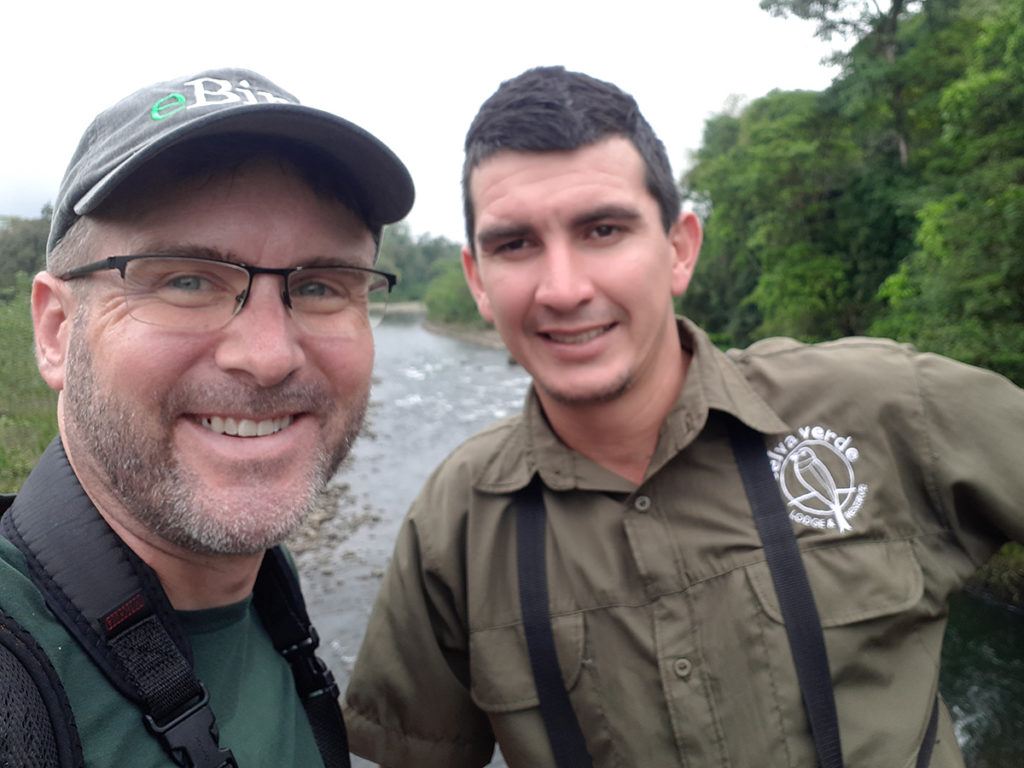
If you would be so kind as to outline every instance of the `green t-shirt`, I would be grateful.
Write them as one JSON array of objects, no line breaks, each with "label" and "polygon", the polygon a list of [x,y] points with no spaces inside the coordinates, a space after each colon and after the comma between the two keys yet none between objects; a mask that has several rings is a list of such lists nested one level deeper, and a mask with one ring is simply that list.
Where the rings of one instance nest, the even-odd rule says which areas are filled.
[{"label": "green t-shirt", "polygon": [[[248,600],[234,605],[202,611],[178,612],[184,629],[192,644],[197,675],[209,690],[220,733],[220,745],[231,749],[240,768],[260,766],[320,768],[323,764],[287,663],[274,649],[252,605]],[[0,538],[0,607],[29,630],[48,654],[65,687],[81,737],[86,765],[90,768],[163,768],[176,765],[142,723],[140,711],[114,689],[47,609],[42,597],[27,577],[23,557],[9,542]]]}]

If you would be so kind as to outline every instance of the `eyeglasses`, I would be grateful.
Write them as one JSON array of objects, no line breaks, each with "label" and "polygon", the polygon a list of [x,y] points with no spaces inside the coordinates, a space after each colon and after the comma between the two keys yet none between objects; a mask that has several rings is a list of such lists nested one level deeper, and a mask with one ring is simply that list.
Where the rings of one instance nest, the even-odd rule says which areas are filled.
[{"label": "eyeglasses", "polygon": [[376,326],[383,315],[391,289],[397,284],[397,277],[393,274],[373,269],[351,266],[303,266],[288,268],[261,268],[210,258],[157,255],[112,256],[74,269],[59,276],[63,280],[77,279],[102,270],[117,269],[121,275],[128,314],[139,321],[157,326],[200,332],[219,330],[242,310],[250,294],[254,275],[276,275],[283,278],[282,301],[300,326],[311,333],[338,336],[352,335]]}]

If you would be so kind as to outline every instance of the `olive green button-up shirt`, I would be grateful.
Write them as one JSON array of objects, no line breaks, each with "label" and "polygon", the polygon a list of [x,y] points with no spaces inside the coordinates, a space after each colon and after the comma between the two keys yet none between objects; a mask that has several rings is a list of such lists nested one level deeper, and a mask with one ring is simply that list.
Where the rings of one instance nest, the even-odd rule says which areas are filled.
[{"label": "olive green button-up shirt", "polygon": [[[660,431],[656,452],[640,487],[567,448],[552,432],[532,392],[521,415],[495,424],[461,445],[433,474],[408,513],[380,591],[347,693],[346,717],[353,751],[392,768],[486,765],[496,738],[510,767],[553,768],[523,634],[517,584],[514,496],[539,472],[547,511],[547,560],[552,624],[561,671],[596,768],[814,766],[815,757],[779,605],[725,430],[725,413],[768,435],[765,447],[793,525],[820,613],[835,691],[844,757],[848,768],[913,767],[934,702],[948,597],[1005,538],[1024,540],[1024,471],[1024,392],[994,374],[886,341],[856,338],[809,346],[779,338],[723,355],[692,323],[680,320],[681,343],[695,353],[683,390]],[[950,721],[943,706],[932,768],[963,766]]]}]

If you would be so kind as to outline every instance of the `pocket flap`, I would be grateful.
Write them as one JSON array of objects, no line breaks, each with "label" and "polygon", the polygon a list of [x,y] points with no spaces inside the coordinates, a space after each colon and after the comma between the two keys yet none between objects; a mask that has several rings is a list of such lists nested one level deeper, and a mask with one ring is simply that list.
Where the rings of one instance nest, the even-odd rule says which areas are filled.
[{"label": "pocket flap", "polygon": [[[513,625],[473,631],[470,637],[470,662],[471,694],[474,701],[481,709],[491,712],[505,712],[540,706],[531,668],[524,630],[521,622]],[[567,690],[572,690],[578,682],[582,665],[584,645],[584,614],[578,613],[552,617],[552,628],[561,674]]]},{"label": "pocket flap", "polygon": [[[868,620],[904,611],[919,602],[923,594],[923,575],[909,541],[858,541],[801,552],[823,627],[832,627]],[[778,599],[767,563],[760,563],[747,568],[748,578],[765,613],[776,622],[783,623]]]}]

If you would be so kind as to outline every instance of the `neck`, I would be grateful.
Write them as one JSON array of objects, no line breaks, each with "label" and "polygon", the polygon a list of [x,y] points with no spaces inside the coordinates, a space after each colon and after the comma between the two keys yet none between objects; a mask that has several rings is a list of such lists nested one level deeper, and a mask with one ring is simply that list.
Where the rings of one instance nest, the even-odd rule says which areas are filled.
[{"label": "neck", "polygon": [[148,535],[141,536],[103,514],[105,518],[121,539],[150,567],[155,571],[172,606],[177,610],[197,610],[223,606],[242,601],[252,592],[264,553],[249,555],[204,555],[182,549]]},{"label": "neck", "polygon": [[656,386],[630,388],[610,402],[568,403],[555,401],[538,388],[537,393],[551,427],[565,444],[600,465],[638,485],[642,483],[656,447],[661,426],[681,392],[692,355],[676,346],[678,357],[665,367],[666,376],[654,381]]}]

